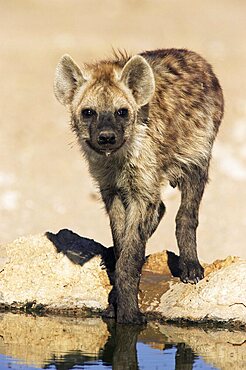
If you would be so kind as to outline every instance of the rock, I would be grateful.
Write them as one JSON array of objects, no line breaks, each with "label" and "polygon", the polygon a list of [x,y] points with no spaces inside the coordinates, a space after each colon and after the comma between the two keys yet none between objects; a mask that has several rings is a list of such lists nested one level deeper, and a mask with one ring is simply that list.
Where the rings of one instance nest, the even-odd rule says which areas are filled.
[{"label": "rock", "polygon": [[[107,248],[89,239],[81,237],[68,230],[61,230],[59,233],[33,236],[18,239],[12,243],[0,246],[0,306],[5,309],[32,310],[40,310],[44,312],[54,312],[76,314],[81,314],[88,310],[94,312],[104,310],[107,306],[108,297],[111,287],[114,259],[113,248]],[[210,265],[204,264],[206,277],[196,285],[184,284],[179,281],[178,256],[171,252],[165,251],[148,256],[144,265],[141,279],[139,296],[141,310],[149,315],[164,320],[202,322],[224,322],[246,326],[246,291],[245,287],[246,271],[246,261],[241,260],[237,257],[230,257],[222,261],[216,261]]]},{"label": "rock", "polygon": [[208,265],[209,264],[203,264],[203,265],[205,268],[205,276],[207,276],[214,271],[216,271],[222,268],[229,266],[233,263],[240,261],[240,258],[235,256],[228,256],[226,259],[222,260],[217,260],[212,263]]},{"label": "rock", "polygon": [[[56,235],[50,234],[33,236],[25,238],[23,237],[18,239],[14,242],[0,247],[5,253],[5,265],[2,264],[0,276],[0,305],[15,308],[40,308],[53,311],[56,310],[73,310],[86,308],[95,309],[104,309],[107,305],[108,294],[111,288],[106,269],[102,269],[101,265],[103,252],[105,248],[99,244],[85,238],[80,238],[68,230],[64,230]],[[62,249],[62,244],[65,249]]]},{"label": "rock", "polygon": [[246,265],[246,261],[239,261],[212,273],[196,285],[185,285],[180,283],[173,286],[165,293],[161,296],[160,303],[154,312],[159,312],[162,316],[175,321],[183,319],[191,321],[231,321],[240,322],[246,324],[246,291],[245,287]]}]

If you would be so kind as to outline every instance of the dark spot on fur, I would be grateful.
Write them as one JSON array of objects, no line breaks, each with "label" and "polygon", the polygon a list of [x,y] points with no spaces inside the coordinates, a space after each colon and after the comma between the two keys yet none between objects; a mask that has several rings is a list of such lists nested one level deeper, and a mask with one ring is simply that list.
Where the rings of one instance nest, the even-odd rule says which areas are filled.
[{"label": "dark spot on fur", "polygon": [[176,76],[180,76],[181,75],[179,71],[175,68],[169,64],[167,64],[166,67],[169,73],[170,73]]},{"label": "dark spot on fur", "polygon": [[180,54],[178,58],[178,61],[180,66],[183,70],[187,70],[188,64],[187,66],[187,62],[184,56],[185,55]]},{"label": "dark spot on fur", "polygon": [[200,109],[201,107],[201,102],[199,101],[193,101],[191,104],[191,108],[194,109]]},{"label": "dark spot on fur", "polygon": [[185,112],[185,116],[188,118],[192,117],[191,116],[191,114],[188,110],[186,111]]},{"label": "dark spot on fur", "polygon": [[212,88],[214,91],[218,91],[220,89],[220,85],[218,79],[214,76],[213,75],[211,82]]},{"label": "dark spot on fur", "polygon": [[172,131],[169,135],[169,139],[173,142],[176,142],[179,135],[178,134],[178,133],[173,131],[173,133]]}]

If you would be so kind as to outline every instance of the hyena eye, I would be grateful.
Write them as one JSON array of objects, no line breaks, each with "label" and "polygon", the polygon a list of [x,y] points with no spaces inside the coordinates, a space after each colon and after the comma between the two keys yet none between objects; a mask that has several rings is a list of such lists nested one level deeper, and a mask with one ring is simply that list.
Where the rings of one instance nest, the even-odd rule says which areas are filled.
[{"label": "hyena eye", "polygon": [[118,112],[116,112],[118,116],[123,117],[129,116],[128,115],[128,109],[126,108],[122,108],[118,110],[116,111]]},{"label": "hyena eye", "polygon": [[93,116],[96,115],[96,111],[92,109],[86,108],[88,109],[83,109],[81,112],[81,113],[84,118],[88,118]]}]

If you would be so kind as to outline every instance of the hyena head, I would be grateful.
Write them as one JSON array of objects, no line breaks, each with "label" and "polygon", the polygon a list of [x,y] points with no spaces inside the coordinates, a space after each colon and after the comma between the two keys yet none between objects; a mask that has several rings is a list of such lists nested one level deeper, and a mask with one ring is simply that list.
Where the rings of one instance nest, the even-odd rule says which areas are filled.
[{"label": "hyena head", "polygon": [[80,69],[76,63],[68,55],[64,55],[59,62],[56,69],[54,88],[55,96],[61,103],[67,107],[71,115],[72,126],[78,137],[83,149],[107,155],[118,151],[133,136],[139,108],[147,104],[154,94],[155,84],[154,76],[151,67],[144,58],[138,55],[131,58],[121,67],[119,63],[106,61],[90,65],[85,65]]}]

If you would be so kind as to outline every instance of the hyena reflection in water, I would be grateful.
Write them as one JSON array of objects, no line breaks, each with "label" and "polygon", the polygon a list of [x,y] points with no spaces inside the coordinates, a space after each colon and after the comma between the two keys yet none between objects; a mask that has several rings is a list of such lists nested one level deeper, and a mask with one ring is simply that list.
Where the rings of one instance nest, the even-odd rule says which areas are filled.
[{"label": "hyena reflection in water", "polygon": [[198,260],[196,246],[196,234],[199,206],[208,177],[208,170],[212,146],[223,115],[223,97],[220,85],[210,66],[202,57],[192,51],[173,49],[165,49],[146,52],[130,57],[120,53],[112,58],[92,64],[84,64],[81,69],[68,55],[63,56],[57,66],[54,86],[56,98],[68,108],[71,118],[72,129],[76,134],[83,153],[89,164],[90,173],[99,185],[102,198],[109,216],[116,258],[115,285],[111,293],[107,312],[110,317],[116,314],[117,322],[142,324],[145,320],[138,307],[138,292],[140,275],[145,256],[145,244],[157,227],[165,211],[165,207],[161,199],[161,185],[168,182],[181,191],[181,204],[176,217],[176,234],[180,255],[179,267],[181,280],[186,283],[196,283],[203,278],[203,269]]}]

